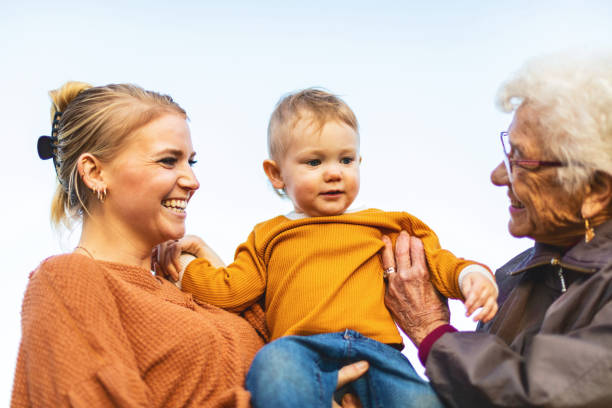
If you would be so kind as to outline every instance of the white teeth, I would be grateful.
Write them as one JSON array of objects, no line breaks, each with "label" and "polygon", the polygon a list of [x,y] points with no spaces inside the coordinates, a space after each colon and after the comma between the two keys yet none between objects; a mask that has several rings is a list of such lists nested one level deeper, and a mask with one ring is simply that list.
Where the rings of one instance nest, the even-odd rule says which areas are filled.
[{"label": "white teeth", "polygon": [[170,200],[163,200],[162,203],[163,206],[177,212],[184,212],[185,209],[187,205],[187,201],[185,200],[180,200],[172,199]]},{"label": "white teeth", "polygon": [[513,199],[511,199],[511,205],[516,208],[524,208],[524,206],[520,201]]}]

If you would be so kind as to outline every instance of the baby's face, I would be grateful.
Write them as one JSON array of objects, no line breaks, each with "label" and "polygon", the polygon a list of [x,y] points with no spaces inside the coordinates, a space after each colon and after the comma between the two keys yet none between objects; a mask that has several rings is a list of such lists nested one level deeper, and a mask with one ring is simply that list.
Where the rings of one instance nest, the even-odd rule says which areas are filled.
[{"label": "baby's face", "polygon": [[361,159],[359,155],[359,142],[357,132],[344,123],[335,121],[326,123],[320,131],[308,120],[300,120],[291,133],[291,138],[286,151],[279,163],[281,177],[284,184],[284,190],[292,201],[296,212],[305,214],[309,216],[326,216],[342,214],[354,200],[359,190],[359,166]]}]

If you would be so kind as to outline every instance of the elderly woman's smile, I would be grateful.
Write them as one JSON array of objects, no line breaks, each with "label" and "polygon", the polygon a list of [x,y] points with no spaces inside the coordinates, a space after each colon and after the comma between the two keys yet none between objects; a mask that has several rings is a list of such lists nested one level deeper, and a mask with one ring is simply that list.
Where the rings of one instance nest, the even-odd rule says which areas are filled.
[{"label": "elderly woman's smile", "polygon": [[[510,221],[508,225],[509,231],[514,237],[530,237],[540,242],[563,245],[575,243],[583,232],[580,210],[581,193],[577,192],[570,200],[566,191],[556,176],[556,167],[540,167],[536,169],[527,169],[516,165],[512,167],[513,179],[511,183],[504,164],[500,163],[491,174],[491,180],[495,185],[508,187]],[[528,106],[518,108],[514,121],[510,127],[511,159],[538,160],[552,161],[558,159],[546,156],[547,152],[542,135],[544,130],[537,120],[537,112]]]}]

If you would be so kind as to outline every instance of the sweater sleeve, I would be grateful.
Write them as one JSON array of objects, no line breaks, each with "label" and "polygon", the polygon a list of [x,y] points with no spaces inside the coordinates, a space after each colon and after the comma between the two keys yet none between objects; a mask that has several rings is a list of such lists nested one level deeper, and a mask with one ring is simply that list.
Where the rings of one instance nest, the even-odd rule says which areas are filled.
[{"label": "sweater sleeve", "polygon": [[423,243],[426,259],[430,270],[432,282],[438,291],[445,297],[464,300],[464,296],[461,292],[459,284],[459,277],[462,271],[467,267],[471,265],[479,265],[486,269],[494,277],[489,268],[482,264],[472,261],[457,257],[449,251],[441,248],[437,235],[423,222],[417,218],[405,212],[405,216],[400,222],[401,228],[407,231],[410,235],[418,237]]},{"label": "sweater sleeve", "polygon": [[53,270],[43,264],[31,278],[24,300],[22,312],[22,335],[11,403],[12,407],[33,406],[80,407],[125,406],[143,407],[150,406],[150,392],[140,375],[121,327],[117,310],[113,306],[112,296],[104,291],[103,276],[89,273],[86,268],[61,271]]},{"label": "sweater sleeve", "polygon": [[255,232],[251,232],[247,240],[237,248],[234,262],[226,267],[214,268],[205,258],[198,258],[189,263],[182,278],[182,289],[192,294],[198,301],[212,304],[231,311],[240,312],[252,305],[261,298],[265,291],[266,283],[266,270],[262,260],[258,257],[255,242]]}]

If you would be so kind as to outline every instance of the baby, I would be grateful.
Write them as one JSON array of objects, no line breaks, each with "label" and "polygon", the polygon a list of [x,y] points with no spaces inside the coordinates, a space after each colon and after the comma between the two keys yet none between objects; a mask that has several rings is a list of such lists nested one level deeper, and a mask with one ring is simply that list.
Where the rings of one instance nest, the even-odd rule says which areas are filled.
[{"label": "baby", "polygon": [[307,89],[281,98],[271,117],[268,130],[269,158],[264,161],[263,168],[273,187],[292,201],[295,210],[256,225],[246,241],[237,248],[234,262],[226,267],[216,267],[206,258],[197,258],[188,264],[181,278],[182,289],[192,293],[196,299],[235,311],[241,311],[264,297],[266,320],[273,342],[263,348],[256,356],[246,380],[255,407],[300,406],[327,406],[336,386],[337,370],[348,362],[367,360],[371,367],[364,377],[351,384],[351,392],[357,393],[363,405],[402,406],[409,402],[421,406],[438,406],[439,402],[428,384],[420,379],[401,352],[402,339],[384,303],[385,285],[379,253],[383,246],[382,235],[389,235],[393,241],[402,229],[422,240],[433,283],[440,293],[449,298],[468,299],[468,314],[481,307],[476,319],[490,320],[495,312],[497,288],[490,270],[481,264],[459,258],[440,247],[437,237],[422,221],[405,212],[386,212],[375,209],[356,211],[347,210],[359,192],[359,169],[360,161],[358,123],[352,111],[339,97],[318,89]]}]

